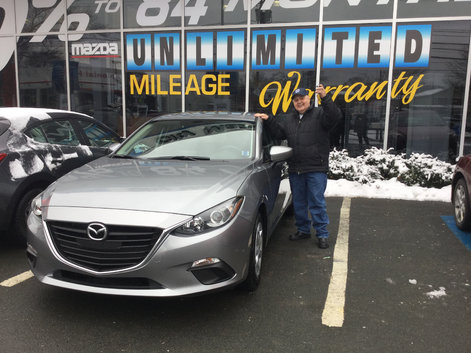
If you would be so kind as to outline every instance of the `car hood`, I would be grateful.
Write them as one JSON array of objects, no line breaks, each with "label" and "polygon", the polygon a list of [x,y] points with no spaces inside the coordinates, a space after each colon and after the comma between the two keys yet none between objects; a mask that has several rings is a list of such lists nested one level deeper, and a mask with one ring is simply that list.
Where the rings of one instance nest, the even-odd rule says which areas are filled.
[{"label": "car hood", "polygon": [[120,209],[173,213],[191,215],[195,215],[237,195],[237,191],[252,169],[252,162],[190,161],[156,161],[128,160],[103,157],[87,164],[73,171],[56,181],[52,186],[49,203],[49,207],[74,207]]}]

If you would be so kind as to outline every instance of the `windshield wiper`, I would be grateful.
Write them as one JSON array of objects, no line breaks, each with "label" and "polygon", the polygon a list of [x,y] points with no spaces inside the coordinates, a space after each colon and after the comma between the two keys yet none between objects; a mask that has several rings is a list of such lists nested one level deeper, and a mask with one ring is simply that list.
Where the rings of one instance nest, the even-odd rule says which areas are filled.
[{"label": "windshield wiper", "polygon": [[210,158],[209,157],[199,156],[173,156],[175,157],[171,157],[171,159],[180,160],[188,160],[192,161],[203,160],[210,160]]},{"label": "windshield wiper", "polygon": [[210,160],[210,158],[209,157],[199,156],[187,156],[181,155],[183,156],[164,156],[160,157],[150,158],[148,159],[155,160],[186,160],[191,161],[206,160]]},{"label": "windshield wiper", "polygon": [[128,155],[121,155],[113,154],[115,155],[111,155],[108,157],[112,158],[127,159],[135,159],[135,157]]}]

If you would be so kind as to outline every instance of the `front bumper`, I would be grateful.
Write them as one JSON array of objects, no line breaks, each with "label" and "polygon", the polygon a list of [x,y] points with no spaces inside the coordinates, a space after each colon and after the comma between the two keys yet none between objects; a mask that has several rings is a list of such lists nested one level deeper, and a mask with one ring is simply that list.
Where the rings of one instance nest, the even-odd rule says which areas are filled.
[{"label": "front bumper", "polygon": [[[247,275],[252,227],[252,222],[239,215],[223,227],[195,236],[184,237],[173,235],[170,231],[190,218],[184,215],[122,210],[75,208],[58,207],[49,209],[43,215],[45,222],[31,213],[28,222],[29,231],[27,252],[31,268],[35,276],[43,283],[70,289],[103,294],[163,297],[188,295],[215,290],[235,285],[243,281]],[[76,263],[59,251],[47,227],[47,221],[63,221],[87,223],[98,222],[109,225],[141,226],[161,228],[162,232],[155,244],[142,261],[130,267],[113,270],[98,271]],[[198,266],[193,264],[199,261]]]}]

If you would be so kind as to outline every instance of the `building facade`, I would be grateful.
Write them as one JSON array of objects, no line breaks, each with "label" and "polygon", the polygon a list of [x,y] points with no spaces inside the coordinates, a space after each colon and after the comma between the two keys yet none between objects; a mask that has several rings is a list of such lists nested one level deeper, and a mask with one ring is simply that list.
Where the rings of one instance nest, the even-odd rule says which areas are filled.
[{"label": "building facade", "polygon": [[60,0],[0,0],[0,106],[58,107],[91,114],[123,135],[128,135],[149,118],[169,112],[204,110],[221,110],[263,112],[282,115],[291,112],[290,93],[299,86],[313,90],[320,82],[330,91],[343,113],[343,120],[331,133],[332,148],[347,149],[351,155],[357,155],[370,146],[387,149],[392,148],[399,153],[426,153],[453,163],[459,155],[471,153],[470,91],[471,59],[471,0]]}]

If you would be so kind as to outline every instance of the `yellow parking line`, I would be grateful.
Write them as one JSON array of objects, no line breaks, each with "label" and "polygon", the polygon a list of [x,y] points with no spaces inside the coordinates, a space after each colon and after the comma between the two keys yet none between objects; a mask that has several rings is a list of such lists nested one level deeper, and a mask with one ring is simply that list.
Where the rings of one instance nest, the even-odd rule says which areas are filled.
[{"label": "yellow parking line", "polygon": [[333,267],[327,297],[322,316],[322,324],[331,327],[343,327],[344,315],[345,297],[348,269],[348,253],[349,231],[349,222],[351,198],[344,198],[341,209],[338,234],[333,255]]},{"label": "yellow parking line", "polygon": [[22,282],[27,280],[32,277],[33,277],[33,273],[31,271],[27,271],[25,272],[20,274],[4,281],[0,283],[0,286],[7,287],[12,287]]}]

